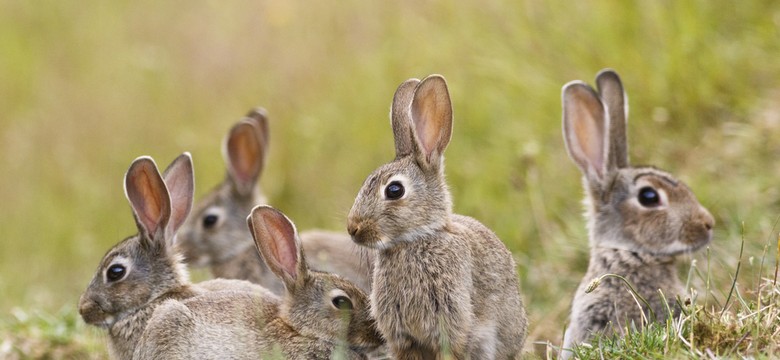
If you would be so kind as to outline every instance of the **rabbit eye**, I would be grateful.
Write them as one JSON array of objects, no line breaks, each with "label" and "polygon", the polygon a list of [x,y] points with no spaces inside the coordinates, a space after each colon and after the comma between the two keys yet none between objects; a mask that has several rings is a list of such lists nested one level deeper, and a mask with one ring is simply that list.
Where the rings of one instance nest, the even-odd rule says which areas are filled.
[{"label": "rabbit eye", "polygon": [[650,187],[644,187],[639,190],[638,200],[642,206],[647,207],[654,207],[660,205],[660,197],[657,191]]},{"label": "rabbit eye", "polygon": [[114,264],[109,267],[106,272],[106,277],[109,282],[113,282],[119,280],[125,276],[126,270],[125,266],[118,264]]},{"label": "rabbit eye", "polygon": [[385,189],[385,195],[387,199],[392,200],[396,200],[401,198],[405,194],[405,190],[403,186],[400,182],[392,181]]},{"label": "rabbit eye", "polygon": [[351,310],[353,309],[353,305],[350,299],[344,296],[337,296],[332,299],[332,303],[337,309],[342,310]]},{"label": "rabbit eye", "polygon": [[207,214],[203,219],[203,227],[207,229],[214,227],[217,222],[218,222],[219,218],[217,215],[213,214]]}]

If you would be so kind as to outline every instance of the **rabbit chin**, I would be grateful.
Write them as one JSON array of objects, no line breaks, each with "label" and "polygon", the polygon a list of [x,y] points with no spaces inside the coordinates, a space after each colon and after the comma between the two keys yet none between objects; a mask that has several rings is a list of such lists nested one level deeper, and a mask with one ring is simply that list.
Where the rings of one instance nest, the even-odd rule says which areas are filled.
[{"label": "rabbit chin", "polygon": [[710,243],[710,238],[708,235],[707,238],[692,244],[676,240],[670,244],[660,249],[647,249],[640,246],[612,241],[603,241],[598,244],[597,247],[602,248],[607,248],[623,250],[632,252],[649,254],[657,256],[676,256],[681,254],[694,252]]},{"label": "rabbit chin", "polygon": [[353,242],[361,246],[364,246],[373,249],[384,250],[393,247],[394,243],[387,238],[387,237],[383,235],[375,236],[367,236],[364,234],[360,234],[354,235],[352,237]]},{"label": "rabbit chin", "polygon": [[86,323],[103,329],[108,329],[112,327],[116,321],[116,318],[112,315],[105,314],[100,318],[92,318],[88,320],[86,318],[85,321]]},{"label": "rabbit chin", "polygon": [[682,242],[678,240],[674,242],[660,251],[659,255],[667,255],[671,256],[680,255],[686,253],[691,253],[696,251],[710,243],[711,238],[709,235],[707,238],[701,241],[691,244]]}]

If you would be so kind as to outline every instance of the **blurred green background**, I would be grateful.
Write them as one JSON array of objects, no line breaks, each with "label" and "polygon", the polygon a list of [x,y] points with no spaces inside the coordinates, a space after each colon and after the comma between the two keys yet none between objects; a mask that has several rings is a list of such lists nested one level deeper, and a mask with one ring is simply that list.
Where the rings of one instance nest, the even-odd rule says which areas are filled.
[{"label": "blurred green background", "polygon": [[768,250],[767,264],[774,264],[775,223],[780,211],[780,81],[780,1],[489,1],[208,1],[196,2],[132,1],[0,1],[0,281],[0,316],[16,307],[55,310],[75,305],[105,250],[136,230],[122,188],[122,176],[134,157],[151,154],[162,167],[183,151],[191,151],[195,162],[197,194],[203,194],[225,176],[219,145],[228,128],[253,106],[265,106],[271,115],[271,152],[261,183],[272,204],[285,212],[302,228],[344,229],[346,215],[363,180],[374,168],[394,157],[388,114],[393,91],[403,80],[439,72],[447,78],[454,105],[455,125],[445,164],[457,212],[474,216],[496,231],[516,255],[525,299],[532,321],[531,341],[560,341],[571,297],[587,266],[587,238],[582,216],[580,174],[565,153],[560,130],[560,89],[568,80],[581,79],[591,83],[598,70],[611,66],[621,74],[630,99],[629,136],[632,162],[661,166],[687,182],[719,221],[711,249],[689,257],[711,266],[715,299],[729,288],[742,236],[746,242],[746,257],[753,257],[739,285],[749,287],[759,278],[759,261]]}]

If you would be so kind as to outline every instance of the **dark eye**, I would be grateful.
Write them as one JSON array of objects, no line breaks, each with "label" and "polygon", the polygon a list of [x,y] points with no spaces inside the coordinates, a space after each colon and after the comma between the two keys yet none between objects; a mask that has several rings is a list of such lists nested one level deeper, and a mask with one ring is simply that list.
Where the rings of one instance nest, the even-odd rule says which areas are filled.
[{"label": "dark eye", "polygon": [[118,264],[114,264],[109,267],[106,272],[106,276],[108,281],[111,282],[116,281],[122,278],[125,274],[126,270],[125,266]]},{"label": "dark eye", "polygon": [[640,204],[646,207],[652,207],[660,205],[660,197],[657,191],[650,187],[644,187],[639,190],[638,200]]},{"label": "dark eye", "polygon": [[203,219],[203,227],[208,229],[211,228],[217,223],[218,219],[219,219],[217,215],[213,214],[208,214],[210,215],[206,215]]},{"label": "dark eye", "polygon": [[351,310],[353,309],[353,305],[350,299],[344,296],[337,296],[332,299],[332,303],[337,309],[344,310]]},{"label": "dark eye", "polygon": [[387,199],[394,200],[401,198],[405,194],[405,190],[403,186],[400,182],[394,181],[389,184],[385,189],[385,195]]}]

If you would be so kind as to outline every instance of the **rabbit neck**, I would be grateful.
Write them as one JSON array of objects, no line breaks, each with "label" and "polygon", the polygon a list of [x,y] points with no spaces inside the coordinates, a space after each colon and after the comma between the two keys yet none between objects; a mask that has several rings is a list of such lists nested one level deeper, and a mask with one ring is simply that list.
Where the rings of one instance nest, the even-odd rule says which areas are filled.
[{"label": "rabbit neck", "polygon": [[[607,274],[613,274],[622,276],[637,288],[638,292],[645,297],[654,297],[657,293],[658,289],[662,289],[667,296],[675,296],[682,288],[677,272],[675,256],[662,256],[620,249],[599,247],[592,249],[587,274],[582,282],[589,282],[595,278]],[[622,283],[616,286],[624,287]]]},{"label": "rabbit neck", "polygon": [[[623,280],[614,277],[601,277],[607,274],[619,275],[627,280],[639,295],[648,302],[657,320],[664,320],[668,314],[667,307],[676,314],[677,308],[668,300],[684,295],[685,291],[684,287],[678,276],[674,258],[670,256],[661,258],[657,256],[611,248],[595,248],[592,252],[587,274],[583,279],[577,297],[594,297],[592,301],[600,301],[616,305],[616,311],[610,321],[621,324],[630,319],[638,323],[642,320],[637,307],[637,301]],[[592,294],[585,294],[585,289],[591,285],[593,280],[600,277],[601,281]],[[649,315],[648,311],[642,303],[645,314]],[[663,292],[663,298],[659,292]]]}]

